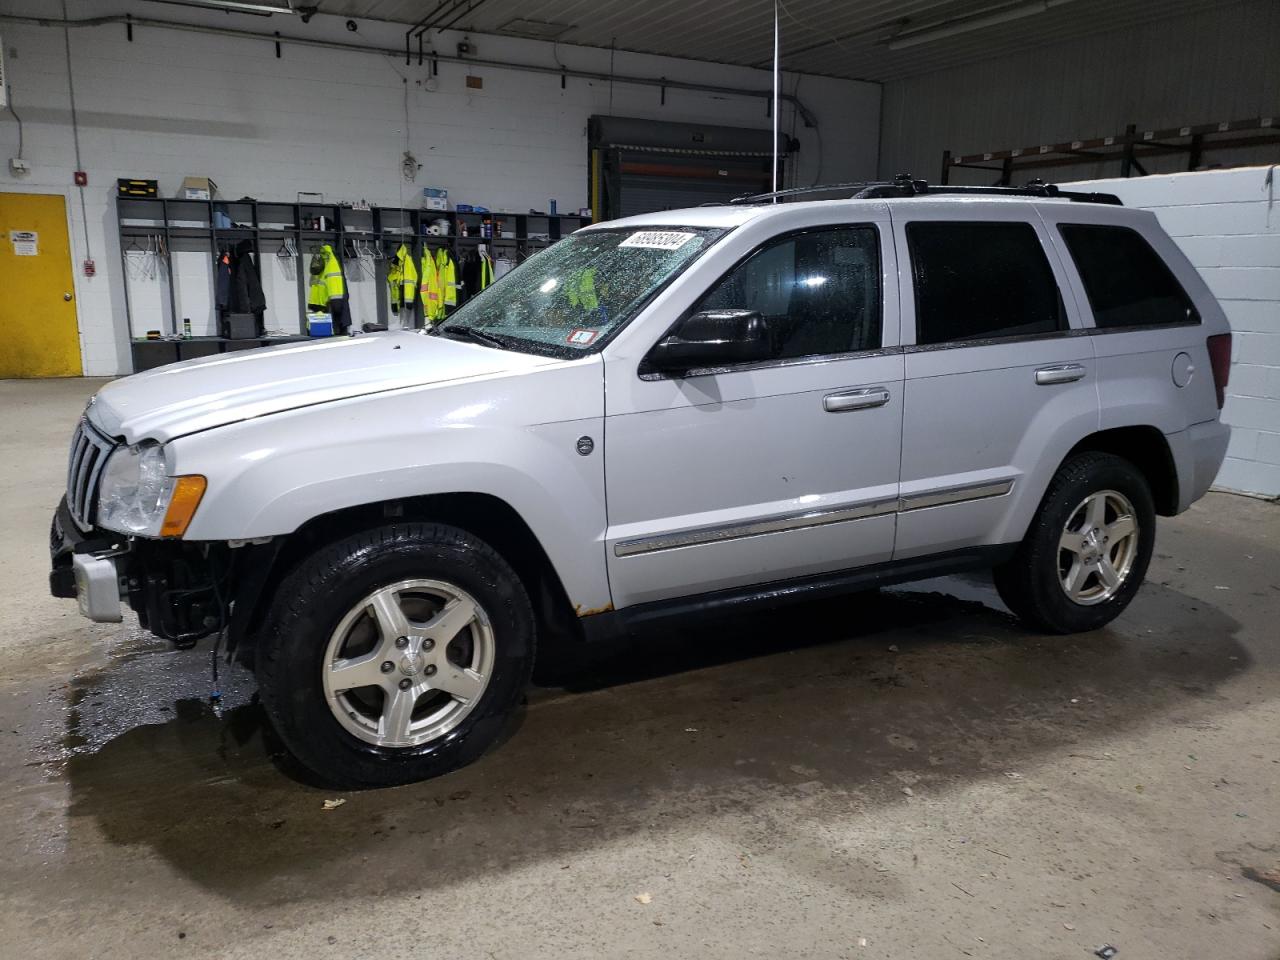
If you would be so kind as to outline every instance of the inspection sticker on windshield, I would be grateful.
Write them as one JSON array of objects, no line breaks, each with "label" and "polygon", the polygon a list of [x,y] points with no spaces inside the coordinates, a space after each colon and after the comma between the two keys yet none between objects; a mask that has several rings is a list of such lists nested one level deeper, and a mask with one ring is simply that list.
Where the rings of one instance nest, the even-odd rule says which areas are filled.
[{"label": "inspection sticker on windshield", "polygon": [[674,231],[645,231],[633,234],[619,244],[619,248],[643,248],[669,250],[677,250],[697,234]]},{"label": "inspection sticker on windshield", "polygon": [[583,346],[588,345],[596,338],[598,331],[580,328],[576,328],[569,333],[567,340],[568,343],[575,345]]}]

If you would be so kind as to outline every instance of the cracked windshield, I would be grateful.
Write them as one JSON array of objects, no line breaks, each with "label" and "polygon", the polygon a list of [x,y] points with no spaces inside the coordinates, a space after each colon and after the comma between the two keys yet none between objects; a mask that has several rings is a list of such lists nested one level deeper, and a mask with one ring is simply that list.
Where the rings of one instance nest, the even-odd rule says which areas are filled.
[{"label": "cracked windshield", "polygon": [[533,257],[498,282],[483,291],[446,322],[434,329],[434,334],[478,342],[497,347],[566,356],[578,355],[598,345],[614,330],[627,321],[651,294],[725,231],[705,228],[589,230],[569,237]]}]

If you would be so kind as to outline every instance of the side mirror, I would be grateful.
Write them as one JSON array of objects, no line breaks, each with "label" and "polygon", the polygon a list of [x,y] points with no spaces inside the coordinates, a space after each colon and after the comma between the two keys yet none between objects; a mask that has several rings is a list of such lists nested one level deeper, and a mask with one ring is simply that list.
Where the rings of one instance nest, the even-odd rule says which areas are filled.
[{"label": "side mirror", "polygon": [[677,327],[654,346],[646,358],[648,368],[668,373],[683,373],[692,369],[762,361],[770,358],[772,352],[767,327],[759,311],[734,309],[704,311],[685,317]]}]

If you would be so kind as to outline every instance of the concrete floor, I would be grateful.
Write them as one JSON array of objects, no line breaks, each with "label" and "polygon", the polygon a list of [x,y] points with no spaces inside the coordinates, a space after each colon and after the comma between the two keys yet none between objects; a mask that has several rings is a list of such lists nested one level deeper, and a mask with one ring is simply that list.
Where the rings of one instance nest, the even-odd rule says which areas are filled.
[{"label": "concrete floor", "polygon": [[173,652],[132,625],[93,627],[45,591],[47,520],[61,488],[69,429],[94,382],[0,383],[0,690],[0,956],[15,957],[525,958],[530,957],[1088,957],[1099,944],[1115,944],[1121,959],[1188,957],[1279,958],[1280,944],[1280,506],[1216,493],[1162,529],[1148,585],[1113,629],[1065,640],[1028,635],[1005,613],[983,579],[950,579],[659,639],[540,677],[517,733],[471,769],[408,788],[350,794],[331,812],[321,806],[336,794],[299,782],[276,752],[243,672],[232,675],[225,710],[208,706],[208,651]]}]

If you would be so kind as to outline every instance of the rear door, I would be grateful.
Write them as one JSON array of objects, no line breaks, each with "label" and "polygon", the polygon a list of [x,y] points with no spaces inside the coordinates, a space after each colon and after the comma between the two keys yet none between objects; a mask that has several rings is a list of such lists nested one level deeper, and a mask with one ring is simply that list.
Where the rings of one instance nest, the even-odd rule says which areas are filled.
[{"label": "rear door", "polygon": [[[1149,423],[1168,435],[1217,417],[1218,410],[1201,312],[1167,263],[1186,263],[1184,255],[1156,223],[1154,217],[1121,208],[1090,208],[1086,218],[1075,204],[1044,210],[1045,220],[1067,263],[1088,323],[1092,322],[1093,346],[1097,357],[1102,429]],[[1200,280],[1187,263],[1188,281]],[[1210,297],[1202,284],[1198,284],[1202,302]]]},{"label": "rear door", "polygon": [[1032,205],[1005,201],[940,201],[901,204],[893,210],[898,249],[907,255],[901,272],[905,368],[901,505],[894,558],[906,558],[1019,541],[1055,470],[1073,443],[1097,429],[1098,403],[1093,350],[1057,255]]},{"label": "rear door", "polygon": [[[770,217],[777,229],[727,238],[687,280],[694,287],[677,302],[665,301],[606,350],[606,404],[607,564],[616,607],[842,570],[892,558],[902,404],[903,355],[898,351],[897,292],[892,240],[883,204],[844,205],[844,221],[832,210]],[[643,373],[642,358],[680,316],[699,309],[758,309],[770,327],[775,355],[768,361],[670,376]]]}]

